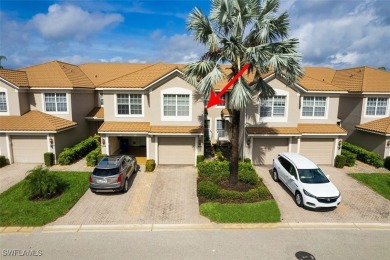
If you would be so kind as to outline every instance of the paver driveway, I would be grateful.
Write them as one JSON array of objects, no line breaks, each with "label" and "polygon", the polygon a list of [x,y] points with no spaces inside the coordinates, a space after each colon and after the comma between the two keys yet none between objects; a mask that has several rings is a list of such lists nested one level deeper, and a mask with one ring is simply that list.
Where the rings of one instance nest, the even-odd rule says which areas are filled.
[{"label": "paver driveway", "polygon": [[318,211],[305,209],[297,207],[294,201],[293,196],[281,182],[275,183],[270,175],[271,166],[261,166],[256,168],[258,174],[262,177],[265,184],[267,186],[277,202],[282,215],[282,222],[308,222],[349,223],[390,223],[390,202],[367,187],[361,184],[357,181],[346,174],[346,170],[342,170],[331,166],[320,166],[325,173],[330,175],[330,179],[340,191],[342,196],[342,201],[338,208],[331,210]]},{"label": "paver driveway", "polygon": [[192,166],[160,166],[152,173],[143,172],[144,166],[133,179],[132,184],[129,190],[126,194],[118,193],[108,193],[94,194],[88,190],[85,194],[71,210],[64,216],[51,223],[51,225],[102,224],[185,224],[211,223],[199,214],[198,200],[196,194],[196,168]]},{"label": "paver driveway", "polygon": [[24,179],[26,176],[26,172],[32,169],[38,165],[36,164],[22,164],[16,163],[18,164],[14,164],[8,165],[2,168],[0,168],[0,193],[1,193],[8,189],[12,186]]}]

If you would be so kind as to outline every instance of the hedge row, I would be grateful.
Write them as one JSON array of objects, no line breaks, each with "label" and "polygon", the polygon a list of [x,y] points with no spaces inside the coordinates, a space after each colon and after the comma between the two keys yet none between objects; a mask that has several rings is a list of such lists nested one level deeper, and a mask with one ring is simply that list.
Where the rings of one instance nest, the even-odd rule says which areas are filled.
[{"label": "hedge row", "polygon": [[374,166],[378,168],[383,166],[383,158],[377,153],[366,150],[358,146],[354,145],[351,144],[347,142],[343,142],[343,149],[347,150],[357,155],[357,159],[361,161]]},{"label": "hedge row", "polygon": [[74,147],[70,148],[66,148],[59,154],[58,163],[61,165],[68,165],[80,159],[99,146],[99,141],[95,138],[97,137],[92,137],[92,136],[88,138],[75,145]]},{"label": "hedge row", "polygon": [[0,168],[6,165],[7,165],[6,157],[4,155],[0,155]]},{"label": "hedge row", "polygon": [[87,166],[92,166],[92,167],[97,165],[97,163],[101,160],[98,160],[98,158],[101,153],[101,146],[99,143],[98,147],[93,150],[87,154],[86,159]]},{"label": "hedge row", "polygon": [[345,156],[346,158],[346,160],[345,165],[350,167],[354,166],[356,161],[357,155],[353,153],[348,150],[342,149],[341,154]]},{"label": "hedge row", "polygon": [[256,202],[256,201],[268,199],[271,195],[269,191],[263,184],[259,185],[252,189],[246,192],[242,192],[231,190],[227,190],[222,188],[216,184],[211,181],[204,180],[199,182],[197,187],[198,195],[204,198],[212,200],[216,200],[221,199],[225,202],[245,201],[246,202]]}]

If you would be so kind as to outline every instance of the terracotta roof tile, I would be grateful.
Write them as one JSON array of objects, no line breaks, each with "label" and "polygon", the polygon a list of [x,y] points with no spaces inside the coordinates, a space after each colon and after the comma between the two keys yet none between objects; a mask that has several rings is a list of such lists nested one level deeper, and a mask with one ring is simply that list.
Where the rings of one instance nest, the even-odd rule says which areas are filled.
[{"label": "terracotta roof tile", "polygon": [[273,135],[287,134],[296,135],[300,135],[300,133],[297,128],[293,127],[246,127],[248,134],[256,134]]},{"label": "terracotta roof tile", "polygon": [[322,67],[305,67],[304,70],[304,75],[305,75],[312,78],[329,83],[331,83],[336,72],[336,70],[330,68]]},{"label": "terracotta roof tile", "polygon": [[336,124],[298,124],[298,128],[297,126],[298,131],[302,133],[303,134],[345,134],[348,132]]},{"label": "terracotta roof tile", "polygon": [[362,130],[366,130],[374,132],[381,134],[390,134],[390,117],[386,117],[384,118],[372,121],[362,124],[356,126],[356,128]]},{"label": "terracotta roof tile", "polygon": [[203,133],[203,128],[199,126],[151,126],[151,133]]},{"label": "terracotta roof tile", "polygon": [[18,87],[27,87],[29,86],[29,82],[27,77],[26,72],[22,71],[12,70],[4,69],[0,69],[0,77],[1,77]]},{"label": "terracotta roof tile", "polygon": [[25,132],[34,131],[55,131],[55,132],[69,128],[77,125],[77,123],[55,116],[51,115],[38,111],[30,111],[20,116],[0,116],[0,131],[4,132],[11,131],[27,131]]},{"label": "terracotta roof tile", "polygon": [[26,71],[29,82],[30,88],[39,87],[46,88],[44,87],[55,88],[65,88],[67,87],[71,88],[75,87],[86,88],[94,88],[94,84],[92,82],[84,73],[78,66],[62,62],[56,61],[45,63],[20,69],[20,71]]},{"label": "terracotta roof tile", "polygon": [[323,92],[332,91],[341,91],[346,92],[346,90],[337,86],[333,85],[332,84],[327,82],[324,80],[319,80],[305,75],[300,79],[299,80],[299,85],[309,91],[325,91]]},{"label": "terracotta roof tile", "polygon": [[157,63],[133,72],[123,76],[106,82],[99,85],[98,87],[111,88],[142,88],[146,87],[150,84],[176,69],[179,69],[183,67],[183,65],[171,64]]},{"label": "terracotta roof tile", "polygon": [[232,110],[227,108],[223,108],[225,109],[222,109],[221,114],[223,116],[232,116]]},{"label": "terracotta roof tile", "polygon": [[102,107],[96,107],[94,108],[88,113],[86,117],[92,118],[103,119],[104,119],[104,108]]},{"label": "terracotta roof tile", "polygon": [[102,133],[109,132],[132,132],[145,133],[150,131],[150,123],[148,122],[119,122],[105,121],[101,126],[98,131],[99,132],[104,132]]}]

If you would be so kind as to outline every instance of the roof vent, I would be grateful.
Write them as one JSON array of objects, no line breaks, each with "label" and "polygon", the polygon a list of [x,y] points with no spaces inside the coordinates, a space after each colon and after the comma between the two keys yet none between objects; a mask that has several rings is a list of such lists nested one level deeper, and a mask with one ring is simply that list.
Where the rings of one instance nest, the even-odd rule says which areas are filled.
[{"label": "roof vent", "polygon": [[323,81],[324,83],[325,79],[323,79]]},{"label": "roof vent", "polygon": [[95,78],[97,78],[98,77],[96,73]]}]

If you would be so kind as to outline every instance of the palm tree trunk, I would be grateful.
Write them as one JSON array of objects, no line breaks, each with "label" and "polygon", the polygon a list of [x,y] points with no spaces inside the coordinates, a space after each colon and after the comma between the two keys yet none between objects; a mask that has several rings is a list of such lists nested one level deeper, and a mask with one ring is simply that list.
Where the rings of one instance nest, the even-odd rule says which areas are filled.
[{"label": "palm tree trunk", "polygon": [[232,124],[232,128],[231,145],[232,143],[231,151],[230,172],[229,183],[231,187],[236,187],[238,184],[238,173],[239,151],[239,138],[240,116],[240,111],[238,110],[233,109]]}]

